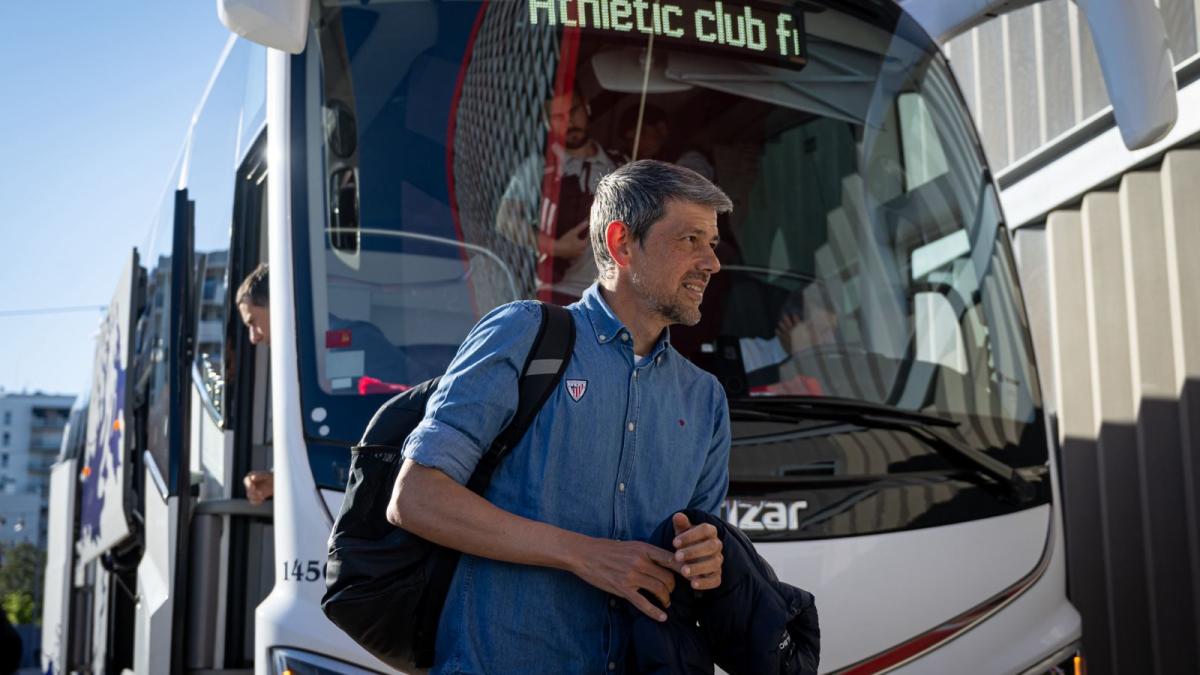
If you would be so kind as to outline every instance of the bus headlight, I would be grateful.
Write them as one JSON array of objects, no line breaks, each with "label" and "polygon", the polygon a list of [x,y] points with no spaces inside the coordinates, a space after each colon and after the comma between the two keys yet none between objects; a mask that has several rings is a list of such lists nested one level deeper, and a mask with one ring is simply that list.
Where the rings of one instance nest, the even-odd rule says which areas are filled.
[{"label": "bus headlight", "polygon": [[272,648],[270,652],[271,674],[279,675],[382,675],[375,671],[356,666],[347,662],[320,655],[291,648]]}]

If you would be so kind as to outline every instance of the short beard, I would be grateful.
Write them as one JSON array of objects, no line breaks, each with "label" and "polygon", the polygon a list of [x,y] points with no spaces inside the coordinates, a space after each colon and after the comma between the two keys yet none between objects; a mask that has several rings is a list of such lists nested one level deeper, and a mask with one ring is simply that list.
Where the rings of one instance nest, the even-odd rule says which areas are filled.
[{"label": "short beard", "polygon": [[[590,141],[589,135],[581,130],[569,131],[564,136],[564,146],[569,150],[577,150],[586,146]],[[573,139],[573,135],[576,137]]]},{"label": "short beard", "polygon": [[671,324],[678,324],[686,326],[695,326],[701,320],[701,314],[699,310],[692,311],[686,308],[673,298],[665,297],[651,290],[643,277],[638,273],[632,272],[630,276],[631,284],[641,297],[644,304]]}]

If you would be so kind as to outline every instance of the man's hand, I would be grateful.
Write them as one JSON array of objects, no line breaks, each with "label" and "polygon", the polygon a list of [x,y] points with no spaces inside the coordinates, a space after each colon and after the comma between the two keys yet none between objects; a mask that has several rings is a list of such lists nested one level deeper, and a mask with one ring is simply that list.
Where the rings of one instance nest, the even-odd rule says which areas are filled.
[{"label": "man's hand", "polygon": [[583,580],[593,586],[614,595],[623,597],[645,614],[656,621],[665,621],[667,616],[638,591],[644,589],[655,596],[664,608],[670,606],[670,595],[675,586],[674,572],[680,567],[669,552],[647,543],[634,541],[616,541],[591,538],[580,553],[579,563],[571,570]]},{"label": "man's hand", "polygon": [[573,260],[581,256],[587,248],[590,242],[588,234],[589,221],[584,220],[555,240],[546,234],[539,234],[539,245],[542,251],[547,253],[558,259],[567,260]]},{"label": "man's hand", "polygon": [[247,498],[253,505],[260,505],[267,499],[273,497],[274,488],[273,472],[269,471],[251,471],[244,476],[243,482],[246,490]]},{"label": "man's hand", "polygon": [[688,579],[693,589],[700,590],[711,590],[720,586],[723,557],[722,553],[723,545],[714,526],[706,523],[693,527],[684,513],[677,513],[671,518],[676,535],[672,543],[676,549],[674,559],[681,575]]},{"label": "man's hand", "polygon": [[432,542],[473,555],[506,562],[547,567],[571,572],[594,587],[627,600],[648,616],[664,622],[667,616],[638,591],[645,590],[667,607],[675,583],[674,574],[681,566],[668,551],[643,542],[600,539],[565,530],[503,511],[437,469],[422,466],[406,458],[397,478],[387,515],[390,522]]}]

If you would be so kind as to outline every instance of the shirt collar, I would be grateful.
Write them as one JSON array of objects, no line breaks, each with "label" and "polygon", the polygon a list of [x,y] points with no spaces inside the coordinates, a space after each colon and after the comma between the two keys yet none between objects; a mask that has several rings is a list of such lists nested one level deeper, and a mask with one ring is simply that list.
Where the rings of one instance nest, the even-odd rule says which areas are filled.
[{"label": "shirt collar", "polygon": [[[577,176],[582,180],[587,177],[590,183],[597,183],[602,176],[615,170],[616,166],[608,154],[600,144],[593,139],[588,142],[594,152],[591,156],[583,157],[573,155],[568,153],[562,144],[557,143],[551,144],[551,149],[556,175],[560,177]],[[594,192],[595,185],[589,185],[589,191]]]},{"label": "shirt collar", "polygon": [[[593,328],[597,343],[606,344],[615,342],[627,344],[632,352],[632,335],[612,310],[603,297],[598,283],[593,283],[584,293],[578,304],[582,307]],[[669,329],[664,329],[654,348],[649,356],[656,359],[666,350],[670,343],[669,338]]]}]

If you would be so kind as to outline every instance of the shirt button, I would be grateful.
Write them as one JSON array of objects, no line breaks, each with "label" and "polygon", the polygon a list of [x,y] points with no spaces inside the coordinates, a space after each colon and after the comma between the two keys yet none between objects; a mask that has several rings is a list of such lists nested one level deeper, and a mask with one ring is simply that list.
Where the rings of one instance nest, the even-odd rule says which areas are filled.
[{"label": "shirt button", "polygon": [[603,335],[599,335],[599,339],[602,343],[603,342],[607,340],[607,336],[602,334]]},{"label": "shirt button", "polygon": [[627,342],[630,340],[629,336],[627,333],[623,333],[621,336],[622,341]]},{"label": "shirt button", "polygon": [[616,667],[616,666],[615,662],[609,662],[608,665],[608,670],[611,671],[615,671]]},{"label": "shirt button", "polygon": [[635,429],[635,423],[631,421],[627,425],[627,430],[632,433]]},{"label": "shirt button", "polygon": [[656,364],[661,365],[661,363],[663,358],[661,355],[656,358]]},{"label": "shirt button", "polygon": [[621,482],[623,483],[619,483],[618,488],[619,492],[625,492],[625,487],[626,489],[625,483]]}]

